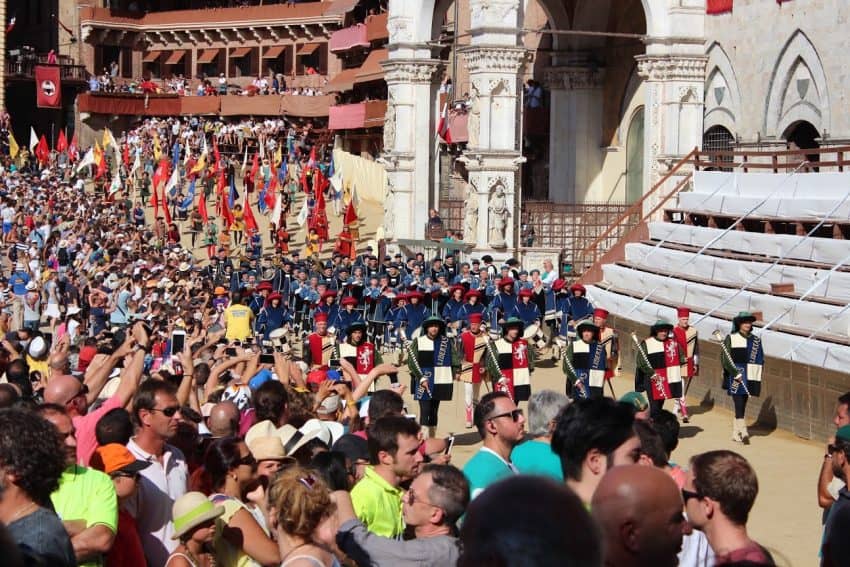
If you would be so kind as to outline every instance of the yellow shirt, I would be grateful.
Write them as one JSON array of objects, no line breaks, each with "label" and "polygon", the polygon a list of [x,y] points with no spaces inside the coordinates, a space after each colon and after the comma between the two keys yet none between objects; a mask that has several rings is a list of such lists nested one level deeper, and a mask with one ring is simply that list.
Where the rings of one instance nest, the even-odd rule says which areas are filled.
[{"label": "yellow shirt", "polygon": [[250,308],[244,305],[234,304],[225,309],[224,314],[226,333],[225,337],[229,340],[238,340],[243,341],[251,335],[253,314]]},{"label": "yellow shirt", "polygon": [[364,477],[355,486],[350,493],[355,513],[369,531],[377,535],[392,538],[400,537],[404,530],[404,522],[402,516],[402,490],[391,485],[370,466],[366,468]]}]

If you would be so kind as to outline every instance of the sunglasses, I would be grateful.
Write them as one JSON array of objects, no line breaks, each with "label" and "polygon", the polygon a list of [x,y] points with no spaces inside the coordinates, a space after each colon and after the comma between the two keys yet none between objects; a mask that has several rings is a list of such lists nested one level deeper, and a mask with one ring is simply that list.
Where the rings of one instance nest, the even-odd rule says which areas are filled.
[{"label": "sunglasses", "polygon": [[80,390],[72,397],[66,402],[66,405],[70,403],[80,396],[85,396],[89,393],[89,389],[87,385],[86,384],[82,384]]},{"label": "sunglasses", "polygon": [[166,417],[170,418],[174,416],[181,409],[180,406],[172,406],[162,409],[156,408],[152,408],[151,411],[157,411],[162,413]]},{"label": "sunglasses", "polygon": [[257,461],[253,455],[249,454],[237,460],[237,465],[253,466],[257,464]]},{"label": "sunglasses", "polygon": [[407,503],[412,506],[417,502],[427,505],[436,507],[435,505],[421,498],[416,496],[412,490],[408,490],[406,494],[407,496]]},{"label": "sunglasses", "polygon": [[681,491],[683,501],[686,505],[689,499],[699,499],[703,498],[703,495],[697,492],[687,490],[683,488]]},{"label": "sunglasses", "polygon": [[110,477],[114,479],[117,478],[127,478],[138,479],[140,475],[138,472],[133,473],[121,471],[118,471],[111,474]]},{"label": "sunglasses", "polygon": [[510,416],[513,422],[517,422],[523,414],[523,410],[518,408],[509,412],[507,412],[488,417],[487,420],[493,420],[499,418],[506,417]]}]

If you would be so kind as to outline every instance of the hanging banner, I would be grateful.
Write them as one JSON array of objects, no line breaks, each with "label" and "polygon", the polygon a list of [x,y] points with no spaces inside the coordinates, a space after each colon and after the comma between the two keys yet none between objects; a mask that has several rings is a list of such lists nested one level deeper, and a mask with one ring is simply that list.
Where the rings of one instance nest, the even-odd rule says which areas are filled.
[{"label": "hanging banner", "polygon": [[59,66],[35,66],[35,77],[37,97],[37,107],[42,108],[61,108],[61,94],[60,71]]}]

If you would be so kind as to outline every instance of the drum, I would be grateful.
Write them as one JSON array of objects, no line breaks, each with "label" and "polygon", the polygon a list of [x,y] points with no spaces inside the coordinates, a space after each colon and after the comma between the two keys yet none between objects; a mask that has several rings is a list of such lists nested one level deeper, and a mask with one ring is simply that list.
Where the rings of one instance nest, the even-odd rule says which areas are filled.
[{"label": "drum", "polygon": [[531,344],[538,350],[545,348],[548,343],[544,332],[538,323],[532,323],[526,327],[523,333],[523,338]]},{"label": "drum", "polygon": [[288,335],[288,331],[285,327],[281,327],[274,330],[269,333],[269,338],[274,346],[280,346],[288,342],[287,335]]}]

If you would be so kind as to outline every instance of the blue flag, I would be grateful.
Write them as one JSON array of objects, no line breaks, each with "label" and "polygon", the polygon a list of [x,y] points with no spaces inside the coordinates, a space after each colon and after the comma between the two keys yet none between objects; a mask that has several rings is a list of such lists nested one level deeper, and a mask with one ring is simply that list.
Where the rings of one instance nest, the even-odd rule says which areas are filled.
[{"label": "blue flag", "polygon": [[188,191],[187,196],[181,204],[180,208],[187,209],[191,206],[194,200],[195,192],[196,179],[194,177],[190,183]]},{"label": "blue flag", "polygon": [[230,188],[228,200],[228,204],[231,209],[234,207],[237,198],[237,194],[235,180],[235,176],[231,176],[230,181]]},{"label": "blue flag", "polygon": [[259,195],[258,208],[261,213],[265,212],[267,206],[265,202],[265,198],[271,181],[266,181]]},{"label": "blue flag", "polygon": [[181,146],[180,146],[179,142],[175,142],[174,146],[172,148],[172,171],[177,169],[179,163]]}]

